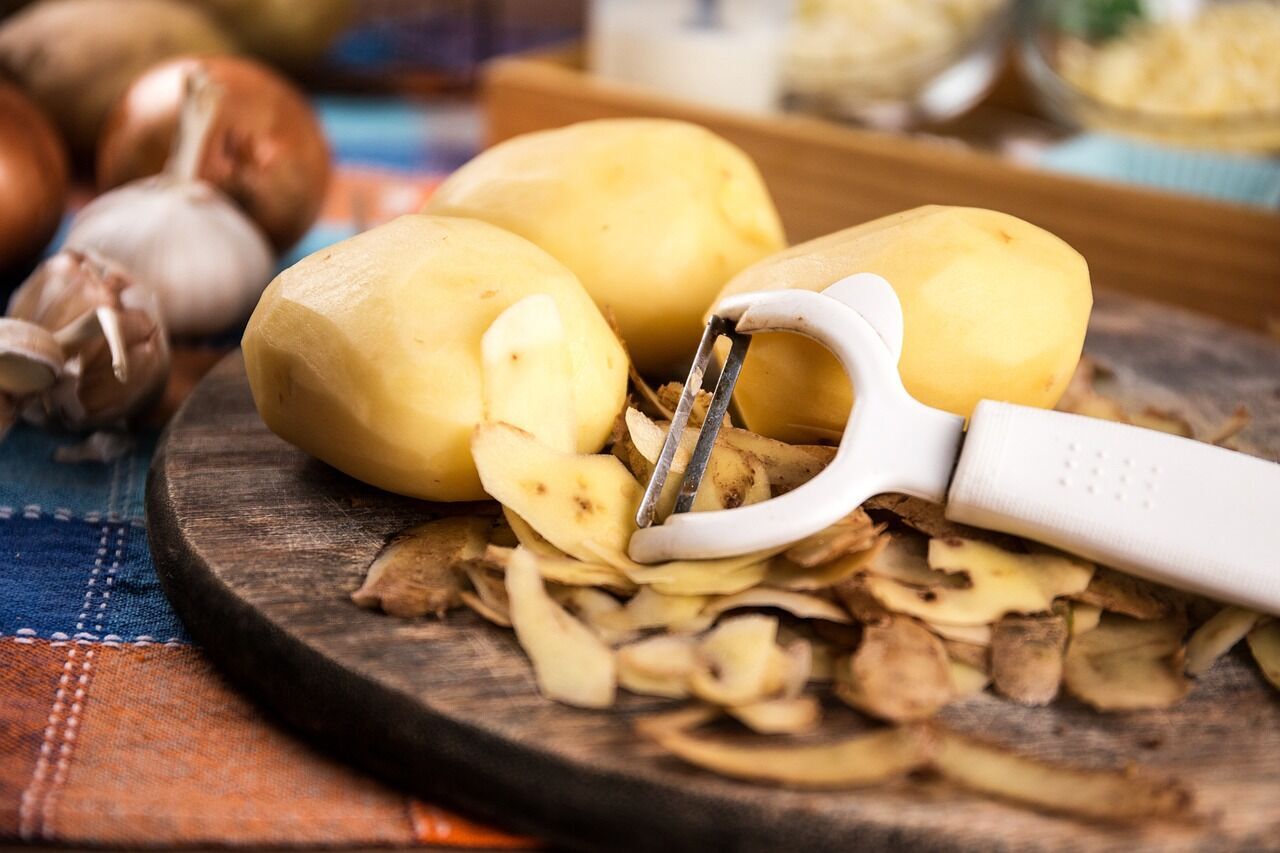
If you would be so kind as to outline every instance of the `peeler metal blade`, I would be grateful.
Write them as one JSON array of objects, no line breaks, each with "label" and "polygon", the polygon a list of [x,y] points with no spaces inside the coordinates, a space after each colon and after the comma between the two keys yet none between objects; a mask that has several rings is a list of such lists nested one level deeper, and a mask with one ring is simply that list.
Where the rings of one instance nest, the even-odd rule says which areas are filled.
[{"label": "peeler metal blade", "polygon": [[672,514],[688,512],[692,507],[729,405],[751,339],[749,335],[736,332],[735,322],[713,314],[708,322],[685,383],[654,471],[648,483],[636,517],[637,527],[649,528],[655,520],[657,504],[667,480],[683,435],[688,423],[697,393],[702,387],[707,368],[717,340],[724,336],[731,341],[730,351],[717,382],[693,452],[685,469]]},{"label": "peeler metal blade", "polygon": [[[839,281],[820,292],[793,289],[734,295],[721,300],[701,346],[653,478],[646,493],[646,509],[637,515],[641,526],[631,535],[627,554],[638,563],[717,558],[766,551],[794,542],[838,520],[874,494],[893,490],[940,503],[944,498],[960,450],[964,418],[930,408],[913,399],[904,388],[897,368],[902,336],[902,311],[890,284],[875,274],[863,273]],[[793,332],[825,346],[844,369],[857,393],[834,459],[809,481],[767,500],[725,509],[675,513],[653,525],[656,503],[667,479],[716,338],[731,332],[738,351],[728,360],[708,417],[699,437],[700,458],[686,466],[685,509],[691,504],[719,428],[748,342],[736,340],[763,332]]]}]

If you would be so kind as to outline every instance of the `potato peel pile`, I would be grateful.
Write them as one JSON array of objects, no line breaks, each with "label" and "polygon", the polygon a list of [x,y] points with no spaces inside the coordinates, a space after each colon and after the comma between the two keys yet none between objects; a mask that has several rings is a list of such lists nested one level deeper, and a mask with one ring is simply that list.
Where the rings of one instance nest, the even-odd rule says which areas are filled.
[{"label": "potato peel pile", "polygon": [[[406,530],[375,558],[355,603],[402,617],[439,616],[461,606],[516,634],[540,691],[549,699],[584,708],[611,708],[621,691],[690,704],[637,722],[637,734],[684,763],[739,780],[804,789],[852,789],[914,774],[932,776],[967,790],[1036,809],[1095,820],[1130,822],[1186,816],[1193,796],[1181,783],[1128,769],[1088,769],[1051,763],[951,730],[936,718],[942,709],[991,691],[1015,703],[1043,707],[1066,695],[1100,712],[1169,707],[1181,700],[1224,654],[1244,639],[1265,678],[1280,689],[1280,623],[1239,608],[1223,607],[1026,541],[949,522],[938,509],[905,496],[879,496],[824,531],[773,551],[720,559],[640,565],[626,556],[636,510],[669,425],[665,420],[679,386],[639,392],[640,403],[621,414],[609,452],[582,456],[571,447],[574,429],[564,336],[552,300],[533,296],[508,308],[483,336],[486,421],[475,429],[471,448],[481,482],[503,511],[489,516],[445,518]],[[768,499],[802,484],[831,461],[832,448],[783,444],[725,424],[693,511],[729,508]],[[865,721],[861,732],[834,736],[823,730],[824,715],[841,702]],[[564,406],[552,411],[521,390],[532,370],[560,389]],[[1076,404],[1119,417],[1085,381],[1075,382]],[[683,435],[673,472],[685,466],[697,430]],[[671,508],[673,492],[660,501],[660,513]],[[706,415],[700,396],[692,423]]]}]

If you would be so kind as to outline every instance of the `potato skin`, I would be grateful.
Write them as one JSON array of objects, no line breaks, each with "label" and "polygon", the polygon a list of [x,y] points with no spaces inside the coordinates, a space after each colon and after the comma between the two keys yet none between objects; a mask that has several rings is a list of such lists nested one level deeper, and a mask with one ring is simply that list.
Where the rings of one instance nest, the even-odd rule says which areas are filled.
[{"label": "potato skin", "polygon": [[701,333],[702,317],[716,293],[736,272],[786,246],[778,214],[755,165],[741,150],[706,129],[684,122],[655,119],[615,119],[591,121],[516,137],[487,150],[445,180],[427,205],[429,212],[483,219],[529,238],[573,270],[600,307],[613,313],[638,369],[652,375],[672,375],[692,356]]},{"label": "potato skin", "polygon": [[525,296],[544,292],[555,299],[570,343],[579,452],[593,452],[603,445],[626,398],[627,358],[611,329],[569,269],[523,238],[479,221],[409,214],[316,253],[282,272],[267,288],[247,327],[242,344],[253,397],[264,422],[278,435],[353,477],[393,492],[436,501],[476,500],[485,496],[470,453],[471,434],[482,418],[480,338],[500,312]]},{"label": "potato skin", "polygon": [[[922,403],[968,417],[979,399],[993,399],[1046,408],[1054,405],[1062,394],[1080,356],[1093,299],[1086,260],[1061,239],[1032,224],[1003,213],[975,208],[926,206],[891,215],[792,247],[741,272],[717,297],[780,288],[820,290],[846,276],[861,272],[878,273],[890,282],[902,303],[905,341],[899,367],[906,389]],[[813,440],[814,434],[842,430],[853,400],[849,382],[833,356],[816,343],[793,335],[756,335],[735,394],[749,428],[788,442]]]}]

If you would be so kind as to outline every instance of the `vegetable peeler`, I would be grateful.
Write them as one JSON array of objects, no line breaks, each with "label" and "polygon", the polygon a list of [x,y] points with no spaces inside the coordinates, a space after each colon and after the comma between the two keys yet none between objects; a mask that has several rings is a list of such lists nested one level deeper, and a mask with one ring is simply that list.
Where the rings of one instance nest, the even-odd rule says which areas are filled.
[{"label": "vegetable peeler", "polygon": [[[637,562],[717,558],[779,548],[826,528],[875,495],[891,491],[946,505],[945,516],[954,521],[1029,538],[1148,579],[1253,609],[1280,615],[1280,465],[1226,449],[1140,427],[989,400],[979,402],[969,420],[922,404],[905,391],[897,367],[903,336],[902,309],[890,284],[878,275],[863,273],[842,279],[822,291],[780,290],[734,296],[721,301],[709,321],[636,519],[639,527],[630,540],[629,554]],[[856,398],[834,460],[808,482],[770,501],[724,510],[690,513],[752,336],[756,332],[793,332],[815,340],[833,353],[851,379]],[[654,525],[656,507],[716,341],[724,336],[732,343],[670,517]]]}]

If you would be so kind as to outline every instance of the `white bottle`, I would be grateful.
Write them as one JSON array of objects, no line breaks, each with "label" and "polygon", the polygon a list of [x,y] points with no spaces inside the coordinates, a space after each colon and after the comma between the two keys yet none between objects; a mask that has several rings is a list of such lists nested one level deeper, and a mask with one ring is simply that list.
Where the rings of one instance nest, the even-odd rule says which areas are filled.
[{"label": "white bottle", "polygon": [[602,77],[647,87],[670,97],[724,109],[761,113],[777,110],[780,91],[779,58],[790,5],[786,0],[719,0],[715,2],[688,0],[593,0],[589,24],[589,66],[592,72]]}]

